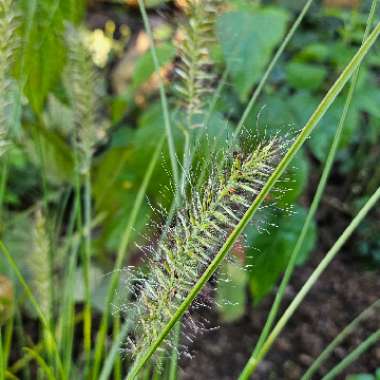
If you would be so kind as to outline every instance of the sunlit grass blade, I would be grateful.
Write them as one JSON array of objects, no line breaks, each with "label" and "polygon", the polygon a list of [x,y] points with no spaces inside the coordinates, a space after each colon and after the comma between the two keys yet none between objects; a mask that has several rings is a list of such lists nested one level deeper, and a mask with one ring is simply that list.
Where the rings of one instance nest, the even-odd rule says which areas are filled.
[{"label": "sunlit grass blade", "polygon": [[2,330],[0,326],[0,380],[4,380],[5,378],[5,357],[3,347],[3,345]]},{"label": "sunlit grass blade", "polygon": [[116,358],[119,353],[120,347],[127,335],[130,328],[130,324],[127,320],[123,325],[118,336],[115,337],[112,345],[106,358],[105,358],[103,367],[101,372],[99,376],[99,380],[106,380],[110,378],[114,362]]},{"label": "sunlit grass blade", "polygon": [[254,372],[258,365],[263,359],[287,323],[321,275],[339,251],[349,238],[371,209],[376,204],[380,197],[380,186],[376,192],[372,195],[334,244],[307,280],[283,314],[266,340],[256,357],[251,357],[240,375],[239,380],[246,379]]},{"label": "sunlit grass blade", "polygon": [[[290,256],[289,261],[272,305],[267,319],[252,354],[253,357],[257,355],[269,333],[277,314],[287,286],[292,275],[296,262],[298,256],[308,231],[319,205],[326,186],[341,138],[342,132],[344,128],[350,106],[352,101],[358,78],[360,65],[352,77],[343,111],[336,130],[322,173],[319,183],[301,231],[293,250]],[[363,43],[368,36],[374,18],[377,0],[373,0],[369,14],[366,27],[363,38]]]},{"label": "sunlit grass blade", "polygon": [[245,228],[276,182],[284,172],[297,152],[298,152],[317,124],[329,108],[353,74],[380,34],[380,23],[378,23],[373,31],[365,42],[354,56],[325,96],[307,122],[289,149],[259,193],[252,204],[237,225],[233,230],[220,250],[179,307],[156,340],[147,349],[145,353],[137,358],[126,379],[134,379],[159,346],[169,333],[178,320],[182,317],[193,301],[216,270],[231,248]]},{"label": "sunlit grass blade", "polygon": [[322,352],[315,360],[309,368],[302,377],[301,380],[310,380],[314,374],[321,366],[325,361],[333,352],[338,345],[349,335],[354,332],[362,321],[367,318],[378,310],[380,306],[380,298],[361,313],[339,333],[335,338]]},{"label": "sunlit grass blade", "polygon": [[25,352],[27,352],[32,358],[36,360],[39,365],[39,369],[40,367],[48,380],[57,380],[57,378],[55,377],[51,368],[45,361],[43,357],[36,351],[32,349],[28,348],[24,348]]}]

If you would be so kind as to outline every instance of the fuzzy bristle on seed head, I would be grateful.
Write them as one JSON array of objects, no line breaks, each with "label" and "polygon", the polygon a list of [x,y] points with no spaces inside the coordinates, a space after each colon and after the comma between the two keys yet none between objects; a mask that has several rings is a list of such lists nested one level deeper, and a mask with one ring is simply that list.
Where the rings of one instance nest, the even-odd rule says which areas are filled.
[{"label": "fuzzy bristle on seed head", "polygon": [[[135,318],[135,324],[134,337],[130,339],[129,347],[132,354],[137,355],[142,354],[158,337],[164,327],[200,276],[222,246],[232,229],[234,228],[262,188],[265,182],[272,172],[282,153],[282,144],[277,138],[260,145],[249,154],[229,154],[223,167],[214,170],[204,189],[200,192],[193,190],[190,194],[184,208],[178,212],[174,225],[170,229],[164,240],[160,242],[155,253],[147,258],[149,269],[148,273],[141,271],[135,271],[135,281],[131,288],[132,301],[128,306]],[[161,349],[162,351],[170,345],[171,339],[169,335]]]}]

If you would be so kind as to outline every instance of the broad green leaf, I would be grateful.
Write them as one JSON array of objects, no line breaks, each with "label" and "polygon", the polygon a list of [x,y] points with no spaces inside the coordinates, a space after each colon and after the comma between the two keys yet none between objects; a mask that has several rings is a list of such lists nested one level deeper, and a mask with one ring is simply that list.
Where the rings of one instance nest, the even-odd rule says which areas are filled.
[{"label": "broad green leaf", "polygon": [[76,22],[80,20],[83,13],[83,1],[74,2],[74,0],[65,1],[49,0],[21,0],[22,16],[22,26],[23,44],[20,50],[21,54],[18,60],[18,74],[21,81],[25,86],[24,91],[34,111],[38,113],[41,113],[47,95],[54,87],[58,83],[65,61],[64,32],[65,28],[64,24],[66,20]]},{"label": "broad green leaf", "polygon": [[25,125],[24,128],[32,134],[33,138],[26,140],[26,147],[30,158],[36,167],[41,167],[41,163],[43,162],[45,174],[50,182],[60,184],[64,181],[69,182],[73,181],[74,165],[73,151],[67,143],[65,139],[56,132],[46,129],[46,127],[37,124],[35,125]]},{"label": "broad green leaf", "polygon": [[260,136],[274,136],[281,132],[285,134],[297,128],[296,123],[297,119],[293,111],[288,102],[289,96],[287,92],[283,91],[278,91],[277,93],[269,94],[265,94],[259,103],[252,109],[246,122],[246,127],[254,133]]},{"label": "broad green leaf", "polygon": [[[320,128],[317,128],[308,142],[309,147],[317,159],[323,161],[328,152],[331,142],[333,138],[343,110],[344,99],[339,97],[331,108],[320,122]],[[310,113],[318,103],[318,98],[313,96],[307,92],[299,92],[299,93],[290,98],[288,103],[293,110],[297,120],[297,125],[302,125]],[[345,126],[343,130],[339,147],[341,149],[347,147],[350,142],[354,132],[358,126],[360,116],[357,103],[354,99],[348,113]]]},{"label": "broad green leaf", "polygon": [[233,84],[240,97],[241,101],[247,100],[249,93],[254,85],[259,79],[270,59],[274,48],[283,38],[288,18],[288,14],[283,10],[279,8],[259,8],[250,12],[235,11],[233,12],[228,12],[219,17],[217,21],[217,35],[223,51],[226,64],[229,67]]},{"label": "broad green leaf", "polygon": [[313,43],[309,44],[298,53],[295,55],[294,59],[299,62],[324,62],[329,56],[330,52],[329,47],[324,44],[320,43]]},{"label": "broad green leaf", "polygon": [[[147,52],[139,58],[137,62],[133,73],[132,86],[132,91],[134,91],[148,80],[155,71],[155,67],[153,61],[152,56],[150,51]],[[161,67],[165,65],[171,61],[175,57],[176,50],[172,44],[167,43],[157,46],[156,50],[158,59]]]},{"label": "broad green leaf", "polygon": [[282,180],[280,180],[276,188],[277,189],[284,192],[280,197],[277,203],[281,208],[281,206],[285,207],[293,204],[299,197],[303,192],[307,184],[309,175],[309,171],[310,167],[309,162],[304,150],[300,150],[295,157],[293,161],[293,165],[288,169],[284,175]]},{"label": "broad green leaf", "polygon": [[216,297],[219,312],[223,321],[227,322],[231,322],[236,320],[243,316],[245,312],[246,299],[247,271],[236,261],[234,262],[228,262],[223,265],[219,275]]},{"label": "broad green leaf", "polygon": [[[264,296],[270,292],[280,276],[285,269],[302,227],[307,214],[307,210],[297,205],[294,215],[285,215],[276,220],[269,219],[269,221],[279,226],[277,227],[270,226],[267,232],[262,232],[252,231],[249,237],[249,242],[252,247],[247,254],[247,261],[251,268],[249,272],[250,280],[250,289],[254,297],[255,303],[258,303]],[[315,223],[312,223],[307,233],[297,261],[299,265],[305,262],[309,254],[314,247],[316,236],[316,230]]]},{"label": "broad green leaf", "polygon": [[[155,72],[155,66],[153,62],[152,56],[150,51],[147,51],[140,57],[138,59],[133,70],[133,75],[130,85],[128,82],[125,92],[120,95],[113,98],[111,103],[112,115],[112,120],[114,124],[120,121],[129,107],[134,103],[134,97],[137,91],[145,84],[146,84]],[[157,57],[161,68],[173,60],[176,50],[172,44],[164,43],[157,46],[156,49]],[[130,65],[130,61],[125,61],[125,65]]]},{"label": "broad green leaf", "polygon": [[324,81],[327,75],[327,70],[324,66],[313,64],[297,62],[290,62],[285,68],[287,79],[290,85],[297,89],[301,89],[314,90],[318,89]]},{"label": "broad green leaf", "polygon": [[[136,180],[141,182],[152,154],[158,142],[166,133],[161,105],[158,103],[153,103],[141,116],[138,121],[138,127],[131,143],[132,154],[128,162],[128,166],[136,176]],[[167,186],[170,185],[170,174],[167,173],[170,171],[170,162],[168,145],[166,143],[163,148],[160,162],[156,166],[149,185],[148,192],[156,197],[164,197],[161,199],[165,204],[169,203],[174,191],[169,191]],[[173,128],[174,141],[176,148],[176,152],[178,157],[182,158],[183,134],[178,128]]]},{"label": "broad green leaf", "polygon": [[[105,216],[101,233],[98,237],[96,242],[100,250],[105,248],[112,251],[117,249],[123,231],[128,222],[138,189],[140,185],[139,177],[127,163],[133,153],[130,147],[117,146],[110,149],[98,158],[94,169],[93,178],[93,193],[96,211]],[[133,238],[137,236],[147,221],[149,210],[146,204],[140,210],[135,227]]]}]

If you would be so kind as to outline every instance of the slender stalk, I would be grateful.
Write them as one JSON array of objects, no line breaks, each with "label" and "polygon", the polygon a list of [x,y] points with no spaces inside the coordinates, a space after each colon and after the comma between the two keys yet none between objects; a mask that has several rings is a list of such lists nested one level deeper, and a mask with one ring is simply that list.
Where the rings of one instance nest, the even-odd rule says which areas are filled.
[{"label": "slender stalk", "polygon": [[4,353],[4,364],[6,370],[8,366],[8,362],[11,351],[11,347],[13,335],[14,319],[12,318],[7,324],[6,326],[3,349]]},{"label": "slender stalk", "polygon": [[370,198],[338,239],[308,279],[303,286],[277,323],[263,345],[261,349],[256,357],[251,357],[240,376],[238,380],[247,379],[254,372],[258,365],[263,359],[280,333],[303,300],[329,264],[365,217],[370,210],[380,198],[380,186],[375,193]]},{"label": "slender stalk", "polygon": [[293,36],[311,5],[313,0],[308,0],[305,4],[303,8],[279,47],[270,63],[262,77],[251,98],[237,125],[234,135],[238,136],[245,122],[264,86],[269,76],[285,49],[289,42]]},{"label": "slender stalk", "polygon": [[39,353],[29,348],[24,348],[25,352],[27,352],[38,364],[42,371],[46,376],[46,380],[57,380],[51,368]]},{"label": "slender stalk", "polygon": [[3,219],[3,207],[4,197],[6,189],[6,185],[8,176],[8,154],[5,154],[5,158],[4,156],[1,163],[1,171],[0,190],[0,221],[4,220]]},{"label": "slender stalk", "polygon": [[[182,172],[180,184],[180,192],[179,192],[181,197],[184,197],[185,195],[186,186],[188,182],[188,177],[190,169],[191,163],[192,150],[191,147],[191,133],[190,129],[184,129],[183,131],[185,139],[183,157]],[[177,196],[176,198],[178,200],[179,200]]]},{"label": "slender stalk", "polygon": [[168,379],[171,380],[176,380],[177,378],[178,362],[178,349],[177,349],[179,342],[181,330],[181,324],[179,321],[175,327],[174,342],[175,347],[173,347],[171,356],[170,360],[169,373]]},{"label": "slender stalk", "polygon": [[153,35],[146,11],[145,6],[143,0],[138,0],[140,11],[142,16],[145,29],[149,37],[150,41],[150,49],[155,68],[157,72],[159,80],[159,88],[161,104],[163,112],[165,126],[169,150],[171,165],[173,173],[173,177],[175,184],[179,185],[179,175],[176,157],[176,153],[175,149],[173,133],[171,125],[170,118],[168,103],[164,87],[163,81],[161,77],[159,69],[160,67],[158,58],[155,46]]},{"label": "slender stalk", "polygon": [[0,380],[5,380],[5,372],[6,372],[4,352],[3,347],[2,329],[0,326]]},{"label": "slender stalk", "polygon": [[90,167],[84,175],[84,223],[85,235],[84,260],[83,267],[85,291],[84,323],[84,347],[86,359],[85,374],[88,374],[91,361],[91,336],[92,324],[91,287],[90,278],[91,256],[91,180]]},{"label": "slender stalk", "polygon": [[[359,66],[352,78],[342,114],[331,145],[319,183],[301,231],[291,255],[283,277],[278,290],[267,319],[254,350],[251,356],[256,356],[268,335],[278,313],[285,291],[293,272],[298,255],[302,247],[308,230],[320,203],[334,161],[341,137],[356,86],[359,72]],[[375,12],[377,0],[373,0],[366,27],[363,38],[363,43],[368,36]]]},{"label": "slender stalk", "polygon": [[39,318],[44,327],[45,328],[55,355],[55,359],[58,367],[58,371],[63,379],[65,379],[63,368],[57,344],[52,331],[51,331],[49,323],[41,309],[25,279],[21,273],[14,259],[3,242],[4,241],[0,240],[0,249],[12,268],[29,299]]},{"label": "slender stalk", "polygon": [[343,88],[372,46],[380,33],[380,23],[378,23],[374,30],[349,63],[325,96],[309,119],[304,127],[259,193],[249,208],[240,221],[233,230],[220,250],[179,307],[156,340],[151,345],[144,354],[137,358],[126,379],[134,379],[145,364],[150,358],[166,337],[175,324],[182,316],[207,282],[211,277],[234,244],[236,240],[244,230],[247,225],[276,182],[283,173],[295,155],[302,146],[314,128],[329,108]]},{"label": "slender stalk", "polygon": [[337,376],[348,366],[367,350],[378,341],[380,340],[380,328],[378,330],[371,334],[366,340],[361,343],[348,355],[337,365],[322,378],[322,380],[331,380],[336,379]]},{"label": "slender stalk", "polygon": [[309,368],[302,377],[301,380],[310,380],[318,368],[320,368],[322,364],[333,352],[338,345],[350,334],[355,331],[358,326],[362,321],[370,316],[374,310],[376,310],[380,305],[380,299],[379,299],[368,307],[361,313],[349,324],[340,332],[330,344],[326,347]]},{"label": "slender stalk", "polygon": [[146,190],[151,179],[155,167],[156,167],[162,148],[164,141],[164,135],[156,148],[139,189],[133,208],[131,212],[128,224],[123,234],[118,250],[117,255],[108,290],[105,304],[105,308],[96,340],[94,361],[92,373],[93,373],[93,378],[96,379],[100,368],[101,361],[110,313],[109,307],[110,308],[115,291],[119,282],[120,274],[120,269],[125,259],[127,251],[132,235],[134,226],[138,216],[139,211],[145,196]]},{"label": "slender stalk", "polygon": [[[114,377],[113,375],[114,380],[120,380],[122,379],[121,368],[121,361],[120,356],[116,355],[114,358]],[[121,324],[120,317],[119,313],[114,317],[113,324],[113,336],[119,336],[120,334],[120,328]]]},{"label": "slender stalk", "polygon": [[130,326],[130,322],[126,321],[122,326],[118,336],[115,336],[113,343],[108,355],[105,360],[104,363],[103,367],[98,380],[106,380],[110,378],[110,373],[111,375],[113,365],[118,355],[118,351],[121,345],[128,333]]}]

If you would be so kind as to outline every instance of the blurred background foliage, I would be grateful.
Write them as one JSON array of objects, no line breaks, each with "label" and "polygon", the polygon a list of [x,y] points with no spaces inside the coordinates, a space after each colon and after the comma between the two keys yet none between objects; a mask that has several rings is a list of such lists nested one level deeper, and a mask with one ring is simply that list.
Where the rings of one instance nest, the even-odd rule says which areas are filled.
[{"label": "blurred background foliage", "polygon": [[[104,114],[112,121],[97,151],[92,168],[93,203],[97,221],[94,237],[95,256],[93,272],[98,279],[111,268],[122,233],[127,224],[141,182],[154,151],[165,130],[158,95],[158,81],[149,49],[149,40],[141,22],[136,1],[65,0],[19,0],[20,23],[18,30],[23,42],[17,53],[17,62],[13,73],[16,86],[12,87],[13,147],[7,157],[7,177],[2,171],[3,195],[1,234],[25,274],[30,277],[30,237],[33,229],[32,216],[38,204],[47,200],[49,210],[59,210],[58,215],[48,215],[50,231],[60,246],[64,246],[61,226],[67,224],[67,206],[72,202],[74,161],[71,143],[74,127],[72,113],[64,87],[66,54],[64,31],[67,22],[87,25],[86,40],[94,62],[104,77]],[[245,128],[254,134],[265,135],[299,130],[325,92],[360,44],[369,6],[369,1],[326,0],[314,4],[271,75],[257,103],[245,123]],[[286,212],[270,212],[259,232],[253,226],[247,233],[248,244],[234,250],[237,262],[228,264],[221,270],[230,273],[230,282],[219,285],[217,298],[228,302],[220,302],[220,311],[225,320],[233,320],[244,314],[244,307],[231,308],[231,304],[239,303],[244,306],[248,290],[256,305],[271,290],[284,269],[305,218],[307,208],[342,110],[344,93],[328,113],[278,187],[288,189],[281,198],[272,202]],[[207,136],[217,137],[222,147],[242,114],[253,90],[260,79],[275,50],[302,6],[304,1],[264,1],[228,0],[217,22],[216,33],[218,41],[212,53],[219,78],[227,67],[230,74],[210,117]],[[358,85],[343,134],[331,181],[324,203],[333,211],[352,214],[380,182],[380,93],[379,89],[380,49],[377,45],[362,66]],[[182,14],[183,1],[146,0],[156,42],[161,75],[165,78],[166,91],[173,96],[173,68],[176,58],[175,42]],[[362,225],[352,243],[351,254],[368,266],[380,265],[380,233],[378,213]],[[165,145],[146,194],[150,204],[168,206],[173,196],[168,149]],[[134,231],[134,242],[153,239],[149,221],[159,219],[146,201],[140,211]],[[316,246],[319,228],[317,219],[309,230],[298,264],[302,265]],[[210,151],[210,138],[203,137],[195,168]],[[176,129],[175,143],[178,156],[182,155],[183,135]],[[0,258],[0,272],[11,278],[7,264]],[[98,280],[92,282],[101,298],[102,288]],[[139,256],[132,243],[129,258]],[[61,265],[60,252],[55,252],[57,269]],[[250,264],[248,273],[240,271],[244,263]],[[173,101],[172,119],[179,115]]]}]

